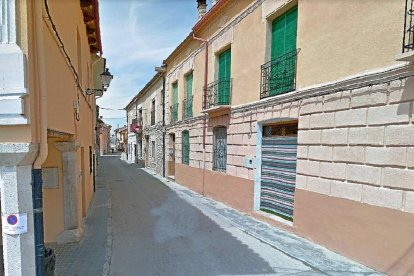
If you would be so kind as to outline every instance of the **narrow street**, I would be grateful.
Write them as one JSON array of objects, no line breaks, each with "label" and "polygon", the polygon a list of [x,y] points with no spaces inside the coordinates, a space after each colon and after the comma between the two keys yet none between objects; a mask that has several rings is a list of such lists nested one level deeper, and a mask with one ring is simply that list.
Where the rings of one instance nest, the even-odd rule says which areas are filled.
[{"label": "narrow street", "polygon": [[111,269],[112,275],[257,275],[277,273],[284,274],[303,272],[310,273],[310,268],[249,236],[237,232],[235,237],[225,230],[226,225],[218,225],[197,209],[186,202],[155,178],[133,165],[129,165],[113,157],[103,157],[100,170],[105,173],[105,177],[110,183],[112,194],[112,205],[113,245]]},{"label": "narrow street", "polygon": [[98,171],[95,196],[85,221],[85,233],[81,242],[62,245],[48,245],[54,248],[57,256],[56,276],[89,275],[184,275],[356,275],[379,275],[374,271],[313,243],[245,215],[221,203],[204,197],[178,184],[165,180],[148,170],[139,168],[134,164],[129,164],[121,160],[119,155],[101,156]]}]

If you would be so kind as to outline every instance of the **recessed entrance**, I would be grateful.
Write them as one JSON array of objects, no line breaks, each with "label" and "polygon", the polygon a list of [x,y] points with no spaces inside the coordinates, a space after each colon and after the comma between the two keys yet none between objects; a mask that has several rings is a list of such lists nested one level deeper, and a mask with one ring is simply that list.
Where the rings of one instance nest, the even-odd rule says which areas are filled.
[{"label": "recessed entrance", "polygon": [[174,179],[175,179],[175,135],[174,133],[170,133],[169,135],[168,154],[168,177]]},{"label": "recessed entrance", "polygon": [[297,122],[292,123],[263,125],[263,133],[261,153],[262,153],[260,203],[260,210],[276,215],[293,222],[294,199],[296,176],[297,148],[297,137],[298,129]]}]

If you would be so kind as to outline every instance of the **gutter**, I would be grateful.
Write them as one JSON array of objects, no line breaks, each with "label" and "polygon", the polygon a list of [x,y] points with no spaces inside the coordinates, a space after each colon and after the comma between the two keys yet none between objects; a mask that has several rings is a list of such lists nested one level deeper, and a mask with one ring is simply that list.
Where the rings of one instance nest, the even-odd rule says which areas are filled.
[{"label": "gutter", "polygon": [[[205,59],[204,80],[204,85],[203,89],[204,103],[205,104],[207,100],[207,95],[208,75],[208,40],[203,38],[196,37],[194,33],[193,34],[193,39],[198,40],[203,42],[205,46]],[[205,167],[206,161],[206,122],[207,118],[205,117],[204,116],[203,123],[203,166],[202,195],[204,195],[205,179],[205,173],[206,165]]]},{"label": "gutter", "polygon": [[33,165],[34,169],[41,169],[42,164],[44,163],[46,159],[48,154],[47,133],[47,97],[45,72],[44,45],[43,34],[42,30],[43,22],[43,10],[42,1],[35,1],[35,8],[37,16],[35,16],[35,26],[37,55],[36,60],[38,69],[37,74],[39,98],[39,115],[40,137],[40,146],[38,154],[35,160]]}]

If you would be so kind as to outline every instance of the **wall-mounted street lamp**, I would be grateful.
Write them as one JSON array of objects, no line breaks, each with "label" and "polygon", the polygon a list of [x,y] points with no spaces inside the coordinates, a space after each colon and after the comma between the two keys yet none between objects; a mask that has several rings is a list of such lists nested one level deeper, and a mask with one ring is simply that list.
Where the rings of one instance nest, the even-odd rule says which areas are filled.
[{"label": "wall-mounted street lamp", "polygon": [[163,65],[159,67],[155,67],[155,71],[159,73],[165,73],[166,71],[166,65],[163,64]]},{"label": "wall-mounted street lamp", "polygon": [[92,95],[99,92],[102,93],[107,90],[113,78],[113,75],[110,73],[108,68],[106,68],[105,72],[104,72],[100,75],[101,77],[102,84],[103,88],[101,89],[95,89],[87,88],[86,90],[86,94],[88,95]]}]

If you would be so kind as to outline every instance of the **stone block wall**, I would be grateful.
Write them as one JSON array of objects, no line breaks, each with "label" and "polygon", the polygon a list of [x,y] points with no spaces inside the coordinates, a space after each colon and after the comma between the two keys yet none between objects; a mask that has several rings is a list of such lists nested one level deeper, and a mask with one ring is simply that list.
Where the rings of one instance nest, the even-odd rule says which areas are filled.
[{"label": "stone block wall", "polygon": [[[335,197],[347,199],[372,205],[396,209],[414,213],[414,127],[412,123],[414,96],[414,78],[409,78],[386,83],[283,103],[270,101],[267,105],[260,101],[245,108],[233,109],[230,115],[206,119],[206,170],[212,170],[213,148],[213,127],[218,126],[227,126],[227,170],[225,174],[251,180],[255,180],[255,169],[245,168],[245,157],[256,157],[257,143],[257,122],[298,120],[298,137],[297,188]],[[203,168],[203,155],[202,140],[203,116],[186,121],[170,125],[167,132],[176,134],[176,162],[181,164],[181,135],[183,130],[190,130],[190,167]]]},{"label": "stone block wall", "polygon": [[410,212],[414,212],[414,168],[413,164],[414,142],[414,128],[412,121],[414,94],[414,79],[397,80],[387,84],[376,85],[304,100],[301,105],[299,120],[297,178],[297,188],[368,204]]},{"label": "stone block wall", "polygon": [[[145,166],[153,170],[160,175],[163,175],[163,143],[162,126],[160,123],[153,126],[149,126],[144,129],[142,137],[143,157],[145,161],[146,143],[146,136],[149,136],[149,140],[148,157],[148,164]],[[156,156],[153,159],[152,152],[152,141],[155,141],[156,150],[155,151]]]}]

